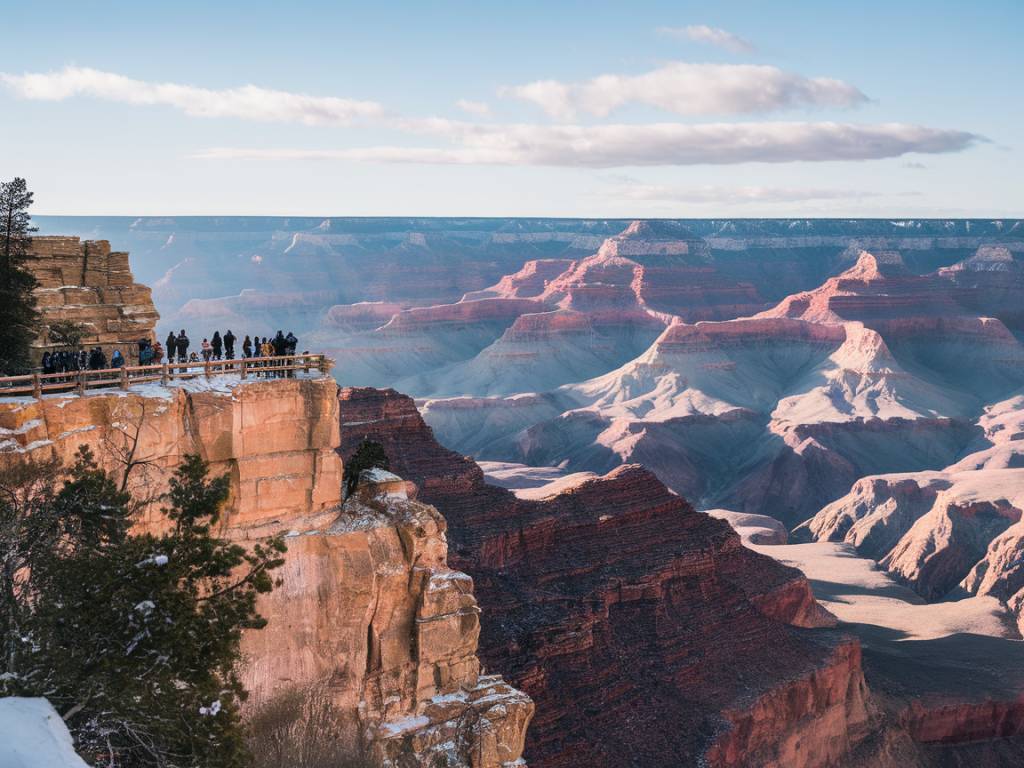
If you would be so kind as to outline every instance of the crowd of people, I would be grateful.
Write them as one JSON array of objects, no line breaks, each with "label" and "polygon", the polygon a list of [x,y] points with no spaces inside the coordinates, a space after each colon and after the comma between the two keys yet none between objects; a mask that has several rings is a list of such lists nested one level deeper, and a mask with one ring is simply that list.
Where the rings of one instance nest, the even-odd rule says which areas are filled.
[{"label": "crowd of people", "polygon": [[82,370],[99,370],[111,368],[119,368],[125,365],[125,358],[118,348],[113,351],[109,361],[101,347],[96,346],[89,351],[83,349],[78,351],[66,350],[51,352],[44,352],[41,362],[42,373],[46,374],[67,373],[76,372]]},{"label": "crowd of people", "polygon": [[[161,365],[166,357],[167,363],[184,364],[236,359],[236,344],[238,337],[229,329],[222,335],[218,330],[209,338],[203,338],[198,350],[190,352],[191,340],[183,328],[178,334],[169,333],[163,346],[160,341],[141,338],[138,342],[138,361],[140,365]],[[101,370],[124,367],[126,361],[122,352],[118,348],[113,351],[109,360],[101,347],[96,346],[89,351],[78,350],[45,351],[42,357],[41,367],[43,374],[69,373],[84,370]],[[298,343],[297,337],[290,331],[286,336],[280,329],[274,337],[245,336],[240,344],[241,358],[263,358],[295,356]],[[293,376],[293,371],[287,371],[287,376]],[[284,375],[283,371],[274,374]]]}]

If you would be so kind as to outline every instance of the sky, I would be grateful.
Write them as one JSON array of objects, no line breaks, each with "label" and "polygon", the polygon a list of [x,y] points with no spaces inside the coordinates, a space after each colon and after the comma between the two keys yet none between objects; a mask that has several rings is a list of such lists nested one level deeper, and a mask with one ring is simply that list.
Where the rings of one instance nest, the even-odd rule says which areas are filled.
[{"label": "sky", "polygon": [[36,2],[5,8],[0,56],[0,177],[24,176],[35,194],[37,214],[120,215],[507,216],[588,217],[1018,217],[1024,215],[1021,195],[1024,49],[1017,40],[1024,16],[1021,0],[842,2],[522,2],[187,2]]}]

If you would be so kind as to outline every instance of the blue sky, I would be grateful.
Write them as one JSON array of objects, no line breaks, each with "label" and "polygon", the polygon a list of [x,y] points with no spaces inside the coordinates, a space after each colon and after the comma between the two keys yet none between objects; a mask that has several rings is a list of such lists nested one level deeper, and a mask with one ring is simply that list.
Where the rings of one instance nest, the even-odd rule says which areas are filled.
[{"label": "blue sky", "polygon": [[231,3],[29,3],[5,11],[4,45],[0,50],[0,176],[24,175],[36,193],[36,213],[156,215],[160,214],[646,216],[1021,216],[1022,48],[1016,39],[1024,14],[1020,0],[978,2],[866,2],[635,2]]}]

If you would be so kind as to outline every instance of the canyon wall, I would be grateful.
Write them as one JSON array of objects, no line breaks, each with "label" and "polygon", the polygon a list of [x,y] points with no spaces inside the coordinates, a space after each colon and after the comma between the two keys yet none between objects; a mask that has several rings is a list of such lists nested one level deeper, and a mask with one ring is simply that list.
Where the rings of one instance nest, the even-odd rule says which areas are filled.
[{"label": "canyon wall", "polygon": [[158,497],[185,453],[198,453],[211,463],[211,473],[228,475],[232,492],[220,521],[219,535],[244,542],[283,532],[288,545],[280,588],[260,599],[259,610],[269,621],[267,628],[243,636],[244,679],[257,704],[279,691],[295,688],[326,698],[345,737],[365,748],[383,766],[426,768],[439,764],[483,768],[518,765],[533,707],[531,700],[495,675],[485,674],[476,655],[480,619],[471,578],[447,566],[446,520],[433,508],[409,498],[401,481],[373,485],[341,505],[342,463],[335,450],[340,441],[337,385],[325,378],[241,382],[228,376],[166,387],[143,385],[128,390],[30,399],[0,399],[0,464],[56,458],[68,463],[80,445],[89,445],[103,465],[119,477],[130,465],[129,486],[137,497],[151,500],[140,516],[139,527],[157,529],[163,524]]},{"label": "canyon wall", "polygon": [[41,314],[40,334],[33,345],[40,358],[44,350],[57,348],[48,337],[49,326],[60,321],[71,321],[82,326],[84,333],[82,344],[88,347],[101,346],[109,359],[113,349],[120,349],[128,362],[137,363],[137,341],[141,338],[151,339],[159,317],[153,303],[150,288],[135,282],[129,263],[129,253],[111,251],[109,242],[102,240],[81,241],[78,237],[51,237],[33,237],[29,252],[32,257],[27,264],[39,283],[34,295]]},{"label": "canyon wall", "polygon": [[342,455],[347,456],[364,437],[381,441],[396,471],[419,484],[421,498],[436,505],[449,521],[453,564],[473,575],[482,609],[481,657],[537,702],[537,716],[528,732],[526,756],[533,765],[549,768],[577,766],[820,766],[831,765],[867,735],[870,715],[857,642],[829,627],[834,621],[815,601],[802,574],[745,548],[728,524],[697,512],[639,466],[624,466],[601,478],[586,479],[543,501],[527,501],[486,483],[477,464],[438,445],[409,398],[390,391],[347,388],[341,392]]}]

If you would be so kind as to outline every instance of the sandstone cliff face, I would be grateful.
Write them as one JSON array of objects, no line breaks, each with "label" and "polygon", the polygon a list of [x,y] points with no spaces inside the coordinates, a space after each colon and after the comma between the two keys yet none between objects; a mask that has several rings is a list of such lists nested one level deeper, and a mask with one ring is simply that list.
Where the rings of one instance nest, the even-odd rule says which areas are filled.
[{"label": "sandstone cliff face", "polygon": [[[231,478],[231,498],[222,520],[233,536],[259,535],[265,527],[282,527],[288,520],[330,511],[340,503],[341,466],[332,450],[338,439],[336,385],[330,379],[302,379],[240,382],[236,377],[221,377],[208,382],[197,380],[183,386],[133,388],[127,392],[95,392],[83,397],[68,395],[48,396],[41,400],[0,400],[0,459],[57,458],[69,463],[80,445],[89,445],[105,467],[120,477],[130,461],[129,489],[138,497],[154,499],[166,490],[168,480],[185,453],[198,453],[211,463],[211,472],[226,474]],[[154,503],[147,509],[145,523],[159,525],[159,503]]]},{"label": "sandstone cliff face", "polygon": [[0,463],[57,458],[68,462],[81,444],[89,445],[103,465],[120,476],[128,462],[134,463],[129,486],[137,496],[154,500],[143,512],[139,526],[160,527],[158,496],[185,453],[198,453],[211,462],[211,473],[229,475],[232,493],[222,516],[220,535],[247,541],[284,532],[288,546],[280,589],[263,598],[258,609],[270,620],[267,628],[243,637],[244,677],[256,703],[284,687],[315,688],[329,699],[338,722],[385,767],[432,768],[439,759],[454,767],[487,768],[518,765],[533,707],[531,700],[495,675],[483,674],[476,652],[480,624],[471,578],[447,566],[446,522],[436,510],[388,487],[372,488],[341,506],[342,463],[334,449],[340,443],[337,385],[325,378],[242,382],[230,376],[165,388],[149,386],[86,395],[0,400]]},{"label": "sandstone cliff face", "polygon": [[696,512],[640,467],[628,466],[540,501],[517,500],[510,492],[485,484],[477,464],[438,446],[409,399],[392,391],[345,389],[341,394],[342,454],[347,455],[364,436],[382,441],[396,471],[420,485],[421,498],[437,505],[451,523],[452,563],[473,575],[482,608],[481,657],[537,701],[537,715],[527,736],[527,758],[539,766],[677,766],[681,764],[824,766],[865,735],[869,716],[856,642],[830,629],[801,629],[830,623],[830,617],[815,604],[802,574],[745,549],[727,524]]},{"label": "sandstone cliff face", "polygon": [[81,241],[76,237],[34,237],[30,251],[33,258],[28,265],[38,281],[35,297],[42,315],[40,335],[34,346],[41,357],[44,350],[54,348],[48,337],[48,326],[59,321],[72,321],[84,327],[83,345],[103,346],[108,358],[114,348],[120,349],[128,361],[137,362],[137,341],[141,338],[151,338],[158,318],[148,287],[135,282],[126,252],[112,252],[108,241]]},{"label": "sandstone cliff face", "polygon": [[260,610],[271,619],[266,629],[245,635],[242,649],[251,660],[244,677],[257,702],[283,688],[317,689],[328,698],[341,728],[363,744],[382,766],[406,767],[443,765],[485,768],[518,765],[534,703],[495,675],[483,675],[476,653],[480,622],[471,577],[447,567],[446,520],[433,508],[370,483],[332,519],[312,527],[300,526],[288,533],[286,563],[280,574],[284,585],[262,600]]}]

